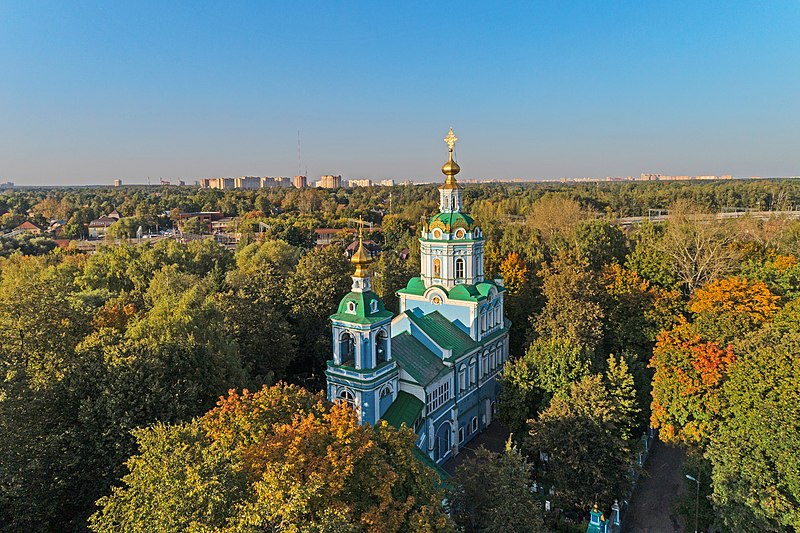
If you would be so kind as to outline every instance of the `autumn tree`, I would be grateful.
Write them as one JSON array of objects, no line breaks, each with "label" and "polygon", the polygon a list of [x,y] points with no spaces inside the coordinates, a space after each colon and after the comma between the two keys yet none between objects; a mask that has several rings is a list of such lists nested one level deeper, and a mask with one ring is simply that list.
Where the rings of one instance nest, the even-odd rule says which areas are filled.
[{"label": "autumn tree", "polygon": [[636,228],[631,238],[631,251],[626,255],[625,266],[655,286],[668,290],[678,287],[680,283],[679,279],[673,268],[672,259],[662,252],[663,226],[658,226],[648,221]]},{"label": "autumn tree", "polygon": [[452,528],[441,506],[442,496],[436,474],[415,457],[414,434],[408,429],[397,430],[381,422],[377,427],[359,425],[354,412],[345,404],[326,405],[321,398],[298,388],[280,385],[253,393],[231,394],[201,418],[189,423],[136,431],[140,452],[129,461],[130,473],[123,478],[124,485],[99,501],[100,509],[91,519],[91,528],[96,531],[141,530],[176,531],[189,529],[231,531],[251,530],[312,531],[448,531]]},{"label": "autumn tree", "polygon": [[671,330],[663,332],[659,335],[650,365],[654,369],[651,425],[658,429],[661,440],[668,443],[681,443],[689,445],[704,445],[713,432],[721,409],[721,388],[728,371],[735,359],[732,347],[721,345],[715,341],[704,340],[692,325],[684,319]]},{"label": "autumn tree", "polygon": [[786,300],[791,300],[800,296],[800,264],[794,255],[773,255],[763,261],[749,261],[743,265],[741,275],[749,279],[761,281],[765,283],[771,292]]},{"label": "autumn tree", "polygon": [[733,277],[724,279],[717,279],[698,289],[693,293],[688,307],[694,317],[694,326],[698,332],[707,338],[723,343],[731,342],[758,328],[770,319],[778,308],[777,304],[779,297],[771,292],[765,283],[758,281],[750,281],[745,278]]}]

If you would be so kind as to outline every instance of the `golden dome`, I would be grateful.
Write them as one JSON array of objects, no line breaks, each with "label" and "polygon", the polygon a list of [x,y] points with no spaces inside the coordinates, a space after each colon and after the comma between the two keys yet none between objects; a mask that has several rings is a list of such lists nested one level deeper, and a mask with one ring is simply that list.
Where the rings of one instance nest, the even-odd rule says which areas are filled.
[{"label": "golden dome", "polygon": [[357,249],[350,260],[356,267],[355,273],[353,275],[356,277],[367,277],[368,273],[367,274],[366,266],[370,264],[371,260],[364,247],[361,235],[359,235],[359,245]]},{"label": "golden dome", "polygon": [[442,167],[442,171],[447,177],[448,175],[448,180],[454,179],[454,176],[460,172],[460,167],[453,159],[453,154],[452,150],[449,154],[449,159]]}]

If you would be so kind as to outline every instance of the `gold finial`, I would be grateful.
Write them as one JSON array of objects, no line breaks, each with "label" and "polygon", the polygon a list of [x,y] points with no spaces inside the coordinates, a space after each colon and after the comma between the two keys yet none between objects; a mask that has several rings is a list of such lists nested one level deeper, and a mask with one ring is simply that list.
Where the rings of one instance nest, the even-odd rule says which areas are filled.
[{"label": "gold finial", "polygon": [[451,126],[448,134],[444,139],[449,148],[449,152],[453,152],[455,144],[458,139],[454,134],[452,126]]},{"label": "gold finial", "polygon": [[454,161],[453,156],[454,148],[455,144],[458,139],[454,133],[452,127],[450,127],[449,133],[444,139],[449,149],[449,160],[442,166],[442,171],[447,177],[447,178],[442,188],[459,188],[454,176],[460,172],[460,166]]}]

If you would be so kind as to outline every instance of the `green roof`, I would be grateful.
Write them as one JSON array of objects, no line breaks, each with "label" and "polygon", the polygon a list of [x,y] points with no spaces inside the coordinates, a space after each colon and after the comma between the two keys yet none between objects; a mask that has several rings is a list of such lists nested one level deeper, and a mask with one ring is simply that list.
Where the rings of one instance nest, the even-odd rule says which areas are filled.
[{"label": "green roof", "polygon": [[[492,281],[487,280],[474,285],[466,284],[461,284],[457,285],[448,292],[443,286],[437,286],[447,294],[449,299],[463,301],[478,301],[483,299],[488,295],[491,288],[494,287],[498,293],[506,291],[504,287],[498,285]],[[423,295],[427,289],[424,282],[421,277],[414,277],[409,280],[406,287],[398,291],[398,293],[417,295]]]},{"label": "green roof", "polygon": [[393,360],[416,381],[424,387],[444,375],[448,370],[440,358],[417,339],[406,331],[392,338],[391,350]]},{"label": "green roof", "polygon": [[437,344],[441,347],[452,351],[451,359],[457,359],[478,346],[478,344],[465,332],[451,322],[438,311],[422,316],[417,316],[409,310],[404,313]]},{"label": "green roof", "polygon": [[440,227],[447,233],[451,233],[460,227],[468,231],[471,231],[475,225],[474,220],[467,214],[459,212],[441,212],[434,215],[429,219],[428,226],[431,230],[436,227]]},{"label": "green roof", "polygon": [[[372,291],[360,292],[353,291],[347,294],[340,302],[337,313],[331,315],[330,319],[360,324],[370,324],[384,320],[393,316],[391,312],[386,310],[382,301],[378,295]],[[347,311],[349,302],[355,303],[355,312],[351,313]],[[372,312],[372,302],[376,302],[376,310]]]},{"label": "green roof", "polygon": [[424,295],[426,288],[425,284],[421,277],[413,277],[409,279],[406,287],[397,291],[400,293],[405,293],[417,295]]},{"label": "green roof", "polygon": [[393,426],[399,428],[404,424],[408,427],[413,429],[414,422],[423,410],[424,404],[421,400],[411,394],[404,391],[399,391],[397,397],[384,414],[382,418],[388,423]]},{"label": "green roof", "polygon": [[474,285],[459,284],[451,289],[448,294],[448,298],[455,300],[472,301],[480,299],[481,295]]},{"label": "green roof", "polygon": [[483,296],[488,296],[491,288],[495,288],[498,292],[502,292],[506,291],[505,287],[498,285],[492,281],[483,281],[475,285],[476,290]]}]

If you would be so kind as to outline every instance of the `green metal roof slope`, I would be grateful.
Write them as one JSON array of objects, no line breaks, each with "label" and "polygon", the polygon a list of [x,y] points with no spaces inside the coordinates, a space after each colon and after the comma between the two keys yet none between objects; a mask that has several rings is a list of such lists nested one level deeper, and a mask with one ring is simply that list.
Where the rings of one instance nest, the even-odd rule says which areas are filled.
[{"label": "green metal roof slope", "polygon": [[443,225],[446,232],[453,232],[458,227],[462,227],[467,230],[472,230],[475,224],[474,219],[465,213],[457,212],[441,212],[432,216],[429,220],[428,226],[432,228],[440,224]]},{"label": "green metal roof slope", "polygon": [[[329,317],[333,320],[339,320],[353,323],[364,324],[370,324],[384,320],[393,316],[391,312],[386,310],[382,301],[378,295],[372,291],[360,292],[353,291],[347,294],[340,302],[337,312]],[[347,305],[350,301],[355,304],[355,313],[347,313]],[[372,312],[372,303],[376,302],[376,310]]]},{"label": "green metal roof slope", "polygon": [[479,345],[466,333],[447,319],[438,311],[419,317],[415,315],[410,311],[406,311],[406,315],[441,347],[452,351],[452,358],[455,359],[476,348]]},{"label": "green metal roof slope", "polygon": [[448,371],[447,367],[443,364],[442,360],[408,332],[404,332],[392,338],[391,343],[392,357],[402,369],[406,371],[414,380],[424,387]]},{"label": "green metal roof slope", "polygon": [[418,295],[422,295],[426,292],[426,287],[424,282],[421,277],[413,277],[409,279],[406,287],[396,292],[401,293]]},{"label": "green metal roof slope", "polygon": [[423,402],[411,394],[404,391],[399,391],[397,397],[387,410],[382,418],[389,424],[397,428],[404,424],[412,429],[414,422],[422,411],[424,406]]}]

